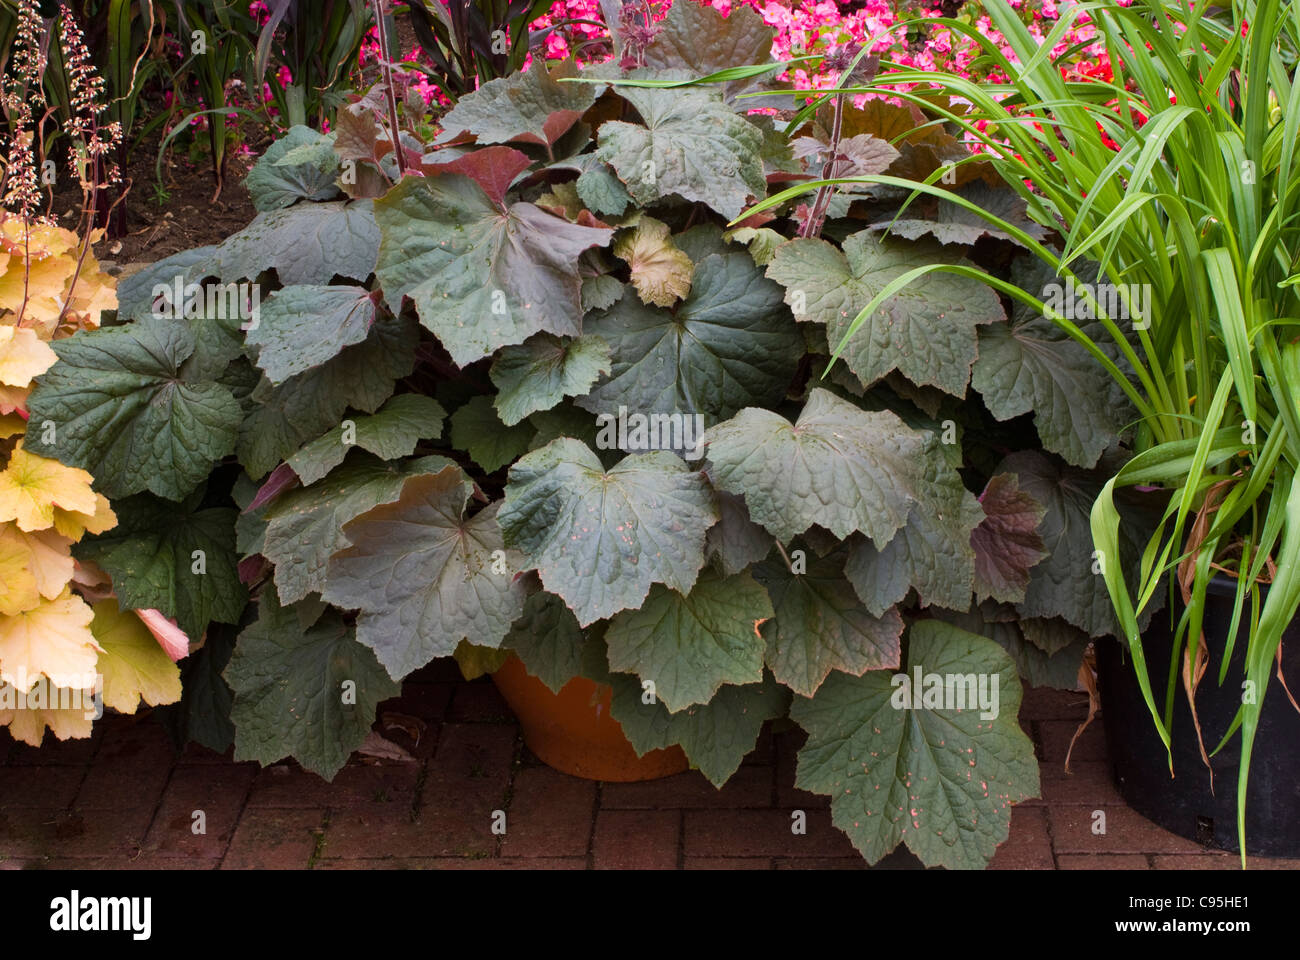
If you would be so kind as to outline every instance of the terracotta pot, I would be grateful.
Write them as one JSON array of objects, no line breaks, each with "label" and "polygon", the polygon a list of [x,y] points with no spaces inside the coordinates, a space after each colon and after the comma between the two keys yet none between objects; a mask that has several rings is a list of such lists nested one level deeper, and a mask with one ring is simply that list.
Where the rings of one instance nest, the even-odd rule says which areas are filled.
[{"label": "terracotta pot", "polygon": [[610,714],[611,688],[577,676],[555,694],[538,678],[528,674],[522,662],[513,653],[493,676],[496,686],[519,720],[527,746],[546,764],[564,773],[593,780],[625,782],[655,779],[681,772],[688,768],[687,758],[679,747],[653,750],[640,758],[624,735],[621,726]]}]

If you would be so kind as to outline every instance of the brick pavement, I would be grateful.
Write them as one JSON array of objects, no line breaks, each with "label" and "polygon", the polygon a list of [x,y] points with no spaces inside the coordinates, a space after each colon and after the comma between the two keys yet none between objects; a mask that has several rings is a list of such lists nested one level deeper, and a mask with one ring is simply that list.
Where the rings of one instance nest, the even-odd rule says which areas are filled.
[{"label": "brick pavement", "polygon": [[[866,865],[830,821],[827,799],[794,788],[795,756],[804,735],[796,729],[765,730],[756,749],[724,789],[716,790],[696,771],[642,784],[598,783],[571,778],[542,765],[522,745],[513,717],[488,680],[464,683],[450,661],[424,670],[379,711],[410,731],[384,730],[416,758],[402,762],[355,756],[331,785],[287,761],[262,770],[193,746],[177,758],[160,726],[145,718],[109,717],[97,724],[94,738],[60,743],[50,739],[40,752],[14,742],[0,729],[0,868],[214,868],[699,869],[861,868]],[[1030,689],[1020,715],[1041,760],[1043,796],[1014,809],[1011,832],[991,865],[1001,869],[1232,869],[1236,859],[1166,833],[1126,807],[1110,782],[1100,721],[1093,723],[1077,745],[1070,776],[1061,767],[1070,737],[1087,710],[1084,695]],[[877,866],[896,869],[920,866],[901,849]],[[1094,810],[1107,812],[1107,833],[1096,837],[1090,828]],[[796,808],[806,813],[806,834],[791,833],[791,814]],[[1257,860],[1256,868],[1296,868],[1300,861]],[[495,810],[505,814],[505,836],[492,831]],[[194,832],[196,810],[203,814],[205,832]]]}]

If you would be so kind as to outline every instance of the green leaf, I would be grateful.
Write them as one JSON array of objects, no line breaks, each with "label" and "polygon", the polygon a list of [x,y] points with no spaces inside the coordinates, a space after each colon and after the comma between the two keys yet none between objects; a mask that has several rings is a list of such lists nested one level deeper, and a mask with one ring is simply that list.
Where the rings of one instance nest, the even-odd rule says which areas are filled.
[{"label": "green leaf", "polygon": [[897,667],[900,659],[900,638],[904,624],[896,608],[878,617],[866,612],[843,573],[843,556],[838,554],[812,560],[804,573],[794,573],[782,562],[768,561],[757,564],[752,575],[768,589],[775,617],[761,629],[766,639],[766,663],[778,680],[803,696],[812,696],[833,669],[857,676],[868,670]]},{"label": "green leaf", "polygon": [[576,183],[579,197],[584,205],[596,215],[620,217],[626,208],[634,202],[622,182],[608,165],[597,161],[593,158],[593,163],[578,176]]},{"label": "green leaf", "polygon": [[523,552],[527,567],[537,569],[545,589],[564,598],[583,626],[641,604],[653,583],[663,583],[676,591],[689,592],[703,564],[705,532],[718,516],[702,474],[690,471],[676,455],[662,451],[629,456],[607,471],[593,452],[579,441],[563,437],[524,456],[511,468],[499,519],[507,544]]},{"label": "green leaf", "polygon": [[226,281],[256,277],[265,270],[274,268],[282,285],[327,284],[336,275],[364,282],[374,271],[380,243],[380,233],[370,199],[306,204],[260,213],[247,227],[223,241],[214,254],[217,275]]},{"label": "green leaf", "polygon": [[158,707],[154,712],[167,729],[174,743],[181,748],[191,740],[218,753],[224,753],[234,741],[235,729],[230,717],[234,696],[222,674],[234,650],[236,628],[218,624],[209,630],[203,645],[180,662],[183,693],[179,703]]},{"label": "green leaf", "polygon": [[[1022,691],[1011,658],[993,642],[938,621],[926,620],[909,629],[907,679],[939,677],[939,706],[914,708],[910,698],[931,692],[928,683],[911,692],[908,685],[895,687],[890,671],[875,671],[858,678],[834,672],[811,699],[795,698],[791,718],[809,732],[809,739],[799,754],[795,785],[831,797],[832,820],[872,865],[902,842],[927,865],[958,869],[982,869],[1008,834],[1012,804],[1037,795],[1040,783],[1032,744],[1016,722]],[[997,716],[987,718],[979,705],[956,710],[942,701],[944,676],[968,676],[986,682],[986,694],[997,681]],[[968,689],[958,681],[952,692]]]},{"label": "green leaf", "polygon": [[473,134],[479,144],[522,142],[551,146],[570,128],[595,101],[596,88],[591,84],[559,82],[561,78],[578,76],[573,61],[564,61],[553,66],[540,63],[534,68],[489,81],[459,99],[454,107],[440,121],[443,130],[439,142],[453,140],[463,134]]},{"label": "green leaf", "polygon": [[845,572],[868,609],[878,617],[889,606],[903,600],[911,587],[916,590],[922,605],[934,605],[963,610],[970,605],[975,569],[975,553],[971,545],[972,533],[985,517],[977,500],[964,486],[956,470],[944,458],[937,437],[931,433],[924,453],[917,465],[921,478],[907,524],[882,548],[863,540],[853,551]]},{"label": "green leaf", "polygon": [[1017,478],[1010,474],[998,474],[990,479],[980,500],[985,517],[971,535],[971,545],[975,552],[975,592],[980,600],[991,598],[1001,602],[1016,603],[1024,599],[1032,568],[1049,554],[1037,530],[1045,512],[1045,507],[1019,488]]},{"label": "green leaf", "polygon": [[434,456],[406,462],[385,462],[359,450],[323,480],[309,486],[288,491],[274,501],[266,513],[267,524],[262,552],[275,566],[275,583],[284,602],[293,602],[324,589],[326,565],[330,555],[349,544],[341,529],[347,522],[378,505],[397,500],[408,477],[435,474],[452,463],[445,458]]},{"label": "green leaf", "polygon": [[[1087,350],[1046,317],[1016,301],[1009,323],[989,325],[980,331],[979,356],[974,368],[973,384],[994,416],[1003,421],[1032,412],[1036,429],[1044,447],[1077,466],[1094,467],[1104,450],[1114,442],[1125,425],[1135,419],[1135,411],[1123,390]],[[1045,265],[1027,268],[1017,262],[1012,269],[1012,281],[1034,295],[1050,297],[1050,285],[1062,283]],[[1116,361],[1120,353],[1100,321],[1079,319],[1073,323]]]},{"label": "green leaf", "polygon": [[481,395],[472,398],[452,415],[450,436],[453,447],[468,452],[475,462],[488,474],[512,462],[529,448],[529,443],[533,435],[533,428],[526,422],[507,427],[498,419],[491,396]]},{"label": "green leaf", "polygon": [[350,285],[331,286],[295,285],[283,288],[270,296],[261,307],[259,323],[248,330],[246,340],[249,345],[258,348],[257,364],[273,384],[278,384],[331,360],[345,347],[363,342],[376,318],[376,304],[366,288]]},{"label": "green leaf", "polygon": [[255,210],[266,211],[287,207],[301,199],[316,201],[330,200],[340,194],[336,184],[339,162],[334,150],[334,138],[319,133],[307,127],[295,125],[271,145],[248,173],[244,183],[250,194]]},{"label": "green leaf", "polygon": [[688,594],[656,585],[640,608],[619,613],[611,622],[605,634],[611,671],[636,673],[642,680],[654,683],[654,694],[671,713],[693,704],[708,703],[722,684],[758,683],[762,678],[764,642],[758,631],[759,623],[772,616],[772,605],[764,589],[748,573],[725,578],[712,569],[704,569]]},{"label": "green leaf", "polygon": [[721,571],[728,576],[740,573],[753,563],[764,559],[772,549],[773,538],[760,526],[751,520],[742,497],[723,491],[715,491],[719,517],[718,523],[709,528],[706,539],[706,554],[715,559]]},{"label": "green leaf", "polygon": [[503,641],[502,647],[515,651],[529,673],[542,681],[556,694],[573,678],[581,673],[584,634],[573,613],[557,595],[540,590],[530,595],[525,602],[523,612]]},{"label": "green leaf", "polygon": [[195,339],[186,325],[150,316],[129,325],[84,332],[52,343],[60,361],[39,379],[29,401],[29,413],[36,423],[52,422],[56,429],[51,443],[43,443],[44,432],[34,432],[26,440],[26,450],[90,471],[100,491],[115,500],[146,490],[178,501],[206,477],[213,464],[234,450],[241,414],[239,403],[223,385],[186,379],[180,369],[195,349]]},{"label": "green leaf", "polygon": [[493,362],[489,375],[498,391],[494,404],[501,420],[507,427],[517,424],[533,413],[552,408],[566,396],[585,395],[601,374],[610,372],[610,347],[602,338],[592,335],[569,340],[546,334],[538,334],[521,345],[504,348]]},{"label": "green leaf", "polygon": [[923,484],[922,459],[927,448],[927,435],[910,429],[894,413],[865,411],[823,389],[814,388],[795,425],[769,409],[748,408],[707,432],[710,479],[718,488],[744,496],[751,517],[784,544],[817,523],[842,539],[860,530],[878,544],[888,543],[906,520]]},{"label": "green leaf", "polygon": [[358,641],[374,649],[380,661],[396,680],[438,657],[452,654],[462,639],[483,647],[498,647],[523,609],[523,589],[514,580],[518,558],[507,556],[497,520],[498,501],[467,518],[464,509],[474,487],[459,468],[451,465],[435,475],[409,477],[396,501],[377,506],[344,524],[343,533],[351,545],[330,556],[322,598],[339,607],[362,610],[357,622]]},{"label": "green leaf", "polygon": [[[972,246],[984,236],[1020,244],[1019,240],[963,206],[946,199],[938,199],[931,203],[914,203],[909,209],[909,217],[897,220],[882,220],[872,225],[871,229],[887,229],[890,234],[914,240],[930,233],[939,243]],[[980,179],[958,189],[956,193],[991,214],[1013,224],[1040,242],[1046,238],[1048,230],[1028,218],[1026,201],[1007,186],[991,187]],[[929,213],[930,217],[916,217],[917,212]]]},{"label": "green leaf", "polygon": [[1046,654],[1052,655],[1088,639],[1087,634],[1058,617],[1051,618],[1026,617],[1017,619],[1025,639]]},{"label": "green leaf", "polygon": [[606,274],[587,278],[582,281],[581,298],[581,306],[584,316],[588,311],[605,309],[616,303],[623,294],[624,286],[616,277]]},{"label": "green leaf", "polygon": [[[1073,690],[1079,687],[1079,669],[1090,641],[1087,635],[1059,620],[1049,621],[1030,619],[1017,621],[1012,610],[1011,620],[986,619],[987,603],[967,612],[940,611],[939,618],[962,629],[988,637],[998,643],[1010,655],[1023,682],[1030,686]],[[1061,629],[1053,632],[1067,640],[1056,651],[1048,652],[1033,643],[1024,628],[1024,623],[1056,623]]]},{"label": "green leaf", "polygon": [[790,696],[767,673],[761,683],[722,686],[707,704],[696,704],[672,714],[660,700],[650,704],[642,703],[643,687],[635,677],[619,674],[611,677],[612,695],[610,713],[621,724],[624,733],[639,755],[679,744],[690,761],[719,789],[739,767],[744,758],[754,748],[765,721],[784,715]]},{"label": "green leaf", "polygon": [[365,341],[343,349],[337,356],[274,387],[241,426],[237,455],[251,477],[259,478],[322,433],[338,426],[348,407],[372,414],[392,395],[395,380],[411,373],[418,336],[416,324],[409,318],[381,315],[371,328]]},{"label": "green leaf", "polygon": [[305,631],[292,607],[281,607],[272,588],[260,596],[258,619],[239,634],[237,646],[223,674],[234,693],[235,761],[256,760],[264,766],[289,756],[328,781],[345,765],[352,751],[361,746],[373,723],[379,702],[397,696],[401,687],[386,674],[371,651],[359,644],[337,613],[330,611]]},{"label": "green leaf", "polygon": [[719,255],[709,255],[696,264],[690,296],[672,312],[644,304],[628,288],[615,306],[584,319],[584,332],[602,337],[612,347],[612,370],[609,378],[576,403],[591,412],[616,415],[621,405],[636,413],[702,415],[708,423],[729,417],[745,407],[773,405],[785,396],[803,350],[799,332],[781,301],[781,289],[762,275],[746,252],[734,249]]},{"label": "green leaf", "polygon": [[186,285],[199,282],[206,277],[215,275],[214,253],[217,249],[216,244],[181,251],[151,264],[119,281],[117,287],[117,312],[119,321],[139,320],[152,313],[156,287],[165,286],[171,290],[171,299],[176,301],[175,284],[179,278],[182,294]]},{"label": "green leaf", "polygon": [[247,602],[247,593],[238,576],[235,537],[236,510],[225,508],[193,509],[193,497],[181,504],[164,501],[145,493],[113,503],[119,523],[111,530],[77,544],[73,551],[79,559],[94,561],[112,577],[114,591],[124,609],[157,609],[174,620],[193,642],[200,640],[211,621],[237,624]]},{"label": "green leaf", "polygon": [[755,228],[751,227],[740,227],[724,233],[726,241],[745,245],[755,263],[760,266],[767,266],[771,261],[777,248],[787,239],[776,231],[766,227]]},{"label": "green leaf", "polygon": [[[1016,474],[1020,489],[1046,508],[1037,531],[1050,555],[1032,568],[1024,599],[1016,607],[1023,617],[1060,617],[1093,637],[1121,634],[1103,576],[1094,572],[1094,548],[1090,525],[1091,508],[1105,480],[1104,474],[1062,465],[1057,460],[1035,451],[1024,451],[1005,458],[996,472]],[[1123,568],[1128,571],[1129,591],[1135,592],[1140,555],[1154,526],[1146,512],[1151,507],[1124,490],[1124,502],[1116,502],[1126,518],[1120,529]],[[1140,617],[1142,627],[1163,603],[1163,593],[1157,590]]]},{"label": "green leaf", "polygon": [[709,94],[679,89],[621,88],[620,93],[639,113],[645,126],[619,121],[607,121],[599,127],[597,158],[610,164],[637,204],[644,207],[673,194],[688,200],[702,202],[729,219],[739,216],[750,197],[762,198],[767,190],[760,156],[763,145],[761,130]]},{"label": "green leaf", "polygon": [[[959,398],[964,395],[977,354],[977,326],[1003,320],[1004,314],[996,293],[977,280],[939,271],[926,277],[926,283],[911,284],[884,301],[850,338],[842,355],[850,369],[867,386],[896,369],[918,386],[933,386]],[[785,286],[785,301],[793,307],[796,320],[826,324],[829,345],[837,349],[858,314],[891,281],[923,263],[964,263],[961,257],[929,242],[915,243],[879,239],[867,230],[846,238],[842,251],[822,239],[799,238],[777,247],[766,275]]]},{"label": "green leaf", "polygon": [[391,460],[412,454],[420,439],[435,439],[441,434],[445,411],[435,399],[417,394],[404,394],[390,398],[377,413],[349,420],[304,447],[287,461],[304,485],[309,485],[324,477],[344,461],[350,446],[354,444],[385,460]]},{"label": "green leaf", "polygon": [[[730,67],[770,62],[774,30],[765,23],[761,15],[749,7],[737,6],[726,16],[710,6],[698,4],[674,4],[664,19],[657,24],[658,32],[644,50],[643,61],[646,67],[658,70],[686,70],[695,76],[708,75]],[[744,83],[734,81],[726,87],[730,93],[736,92]]]},{"label": "green leaf", "polygon": [[573,224],[530,203],[516,203],[503,210],[494,204],[475,181],[457,174],[405,178],[376,204],[375,212],[383,233],[377,273],[389,304],[398,311],[403,297],[411,297],[422,323],[437,336],[460,367],[493,353],[499,347],[521,343],[540,330],[573,337],[581,334],[581,278],[577,259],[584,249],[608,244],[613,230]]}]

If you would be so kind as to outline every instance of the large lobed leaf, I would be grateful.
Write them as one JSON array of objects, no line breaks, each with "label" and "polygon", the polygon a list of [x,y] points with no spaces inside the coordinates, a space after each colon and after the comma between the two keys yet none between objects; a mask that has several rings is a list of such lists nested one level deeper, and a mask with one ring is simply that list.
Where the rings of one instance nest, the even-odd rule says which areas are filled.
[{"label": "large lobed leaf", "polygon": [[45,444],[45,433],[35,431],[27,440],[27,450],[91,471],[102,493],[116,500],[145,490],[179,501],[206,477],[215,462],[233,451],[242,417],[239,403],[225,386],[184,376],[181,366],[195,350],[196,340],[187,325],[149,316],[128,325],[86,332],[53,343],[61,361],[39,378],[28,407],[33,424],[53,423],[52,441]]},{"label": "large lobed leaf", "polygon": [[760,157],[763,141],[761,130],[710,94],[676,89],[623,88],[620,93],[639,112],[644,125],[610,120],[599,127],[596,157],[612,166],[636,203],[644,207],[673,194],[688,200],[702,202],[729,219],[739,215],[750,197],[762,197],[767,189]]},{"label": "large lobed leaf", "polygon": [[1016,722],[1022,690],[1011,658],[993,642],[936,620],[921,621],[909,630],[907,676],[914,679],[915,673],[983,677],[990,693],[993,677],[998,678],[997,717],[983,718],[981,708],[912,707],[910,697],[901,708],[892,702],[905,688],[895,688],[890,671],[874,671],[859,677],[833,673],[811,699],[796,698],[790,716],[810,734],[799,755],[795,785],[831,796],[832,819],[873,865],[902,842],[927,865],[958,869],[983,868],[1008,834],[1012,804],[1037,795],[1040,783],[1032,743]]},{"label": "large lobed leaf", "polygon": [[235,760],[256,760],[264,766],[291,755],[306,768],[329,780],[345,765],[352,751],[361,745],[373,724],[378,703],[399,694],[400,686],[387,675],[370,650],[360,644],[338,614],[331,611],[306,628],[293,608],[280,606],[274,589],[267,589],[259,599],[257,620],[244,629],[223,674],[235,695],[231,714],[235,725]]},{"label": "large lobed leaf", "polygon": [[573,224],[530,203],[515,203],[502,210],[471,178],[457,174],[406,178],[374,205],[383,236],[376,271],[390,306],[399,311],[403,297],[412,299],[422,323],[437,336],[459,366],[488,356],[500,347],[521,343],[540,331],[577,337],[581,332],[581,280],[577,258],[586,248],[608,245],[613,230]]},{"label": "large lobed leaf", "polygon": [[769,410],[751,407],[707,432],[709,475],[718,488],[744,496],[751,517],[785,544],[817,523],[843,539],[859,529],[878,544],[886,544],[906,521],[912,505],[920,500],[927,435],[908,428],[893,412],[865,411],[821,388],[814,388],[796,424]]},{"label": "large lobed leaf", "polygon": [[[995,293],[980,281],[943,272],[929,274],[923,283],[912,283],[885,300],[851,337],[842,354],[851,371],[867,386],[896,369],[918,386],[933,386],[957,397],[964,396],[977,354],[977,327],[1003,319],[1003,310]],[[859,312],[890,282],[913,268],[932,262],[957,263],[966,261],[936,244],[883,240],[867,230],[848,236],[841,250],[821,239],[799,238],[777,247],[766,273],[785,287],[785,301],[796,308],[796,320],[825,323],[830,349],[837,350]]]},{"label": "large lobed leaf", "polygon": [[746,251],[733,249],[703,257],[696,264],[690,294],[673,312],[645,304],[628,286],[618,303],[583,320],[585,332],[605,339],[613,350],[610,377],[576,402],[593,413],[617,415],[620,406],[641,414],[704,415],[706,424],[729,417],[745,407],[771,405],[781,401],[792,379],[802,348],[800,335],[781,299],[780,287],[763,277]]},{"label": "large lobed leaf", "polygon": [[362,610],[357,622],[358,641],[372,648],[391,676],[399,679],[438,656],[450,655],[463,639],[479,647],[498,647],[523,609],[524,591],[515,581],[519,559],[506,553],[496,515],[500,503],[494,503],[467,518],[464,511],[473,487],[459,467],[449,466],[436,474],[408,478],[396,500],[373,508],[344,524],[343,533],[351,545],[330,556],[322,598],[338,607]]},{"label": "large lobed leaf", "polygon": [[655,582],[681,592],[689,592],[703,564],[705,532],[718,517],[708,488],[700,473],[690,471],[676,455],[661,451],[629,456],[607,471],[593,452],[578,440],[562,437],[524,456],[511,468],[499,519],[506,543],[522,552],[528,568],[536,568],[546,589],[563,597],[583,626],[626,609],[639,607]]}]

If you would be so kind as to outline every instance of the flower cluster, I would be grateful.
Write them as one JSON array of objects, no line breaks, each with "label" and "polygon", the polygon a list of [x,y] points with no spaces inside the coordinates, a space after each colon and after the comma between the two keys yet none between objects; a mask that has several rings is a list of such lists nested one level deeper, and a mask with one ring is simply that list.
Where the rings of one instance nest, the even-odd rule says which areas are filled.
[{"label": "flower cluster", "polygon": [[[121,143],[123,134],[120,123],[115,121],[101,126],[99,116],[104,110],[105,81],[96,72],[82,33],[71,11],[64,3],[60,8],[59,26],[61,47],[68,72],[70,95],[69,115],[63,124],[64,131],[77,146],[81,156],[73,156],[74,171],[85,189],[93,189],[96,174],[86,168],[97,167]],[[105,169],[105,184],[120,183],[120,172],[115,164],[106,164]]]}]

